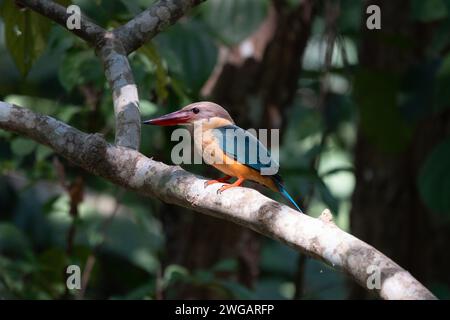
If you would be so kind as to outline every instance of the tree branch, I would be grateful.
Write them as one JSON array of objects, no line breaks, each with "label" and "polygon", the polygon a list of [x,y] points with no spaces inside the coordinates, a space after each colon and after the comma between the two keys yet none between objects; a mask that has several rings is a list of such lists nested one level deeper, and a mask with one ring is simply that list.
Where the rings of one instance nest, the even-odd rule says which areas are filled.
[{"label": "tree branch", "polygon": [[221,195],[216,194],[218,186],[203,187],[205,180],[195,176],[176,166],[170,166],[150,159],[134,150],[108,144],[100,134],[87,134],[51,117],[37,114],[27,109],[0,101],[0,128],[21,134],[48,146],[75,164],[114,183],[148,196],[154,196],[168,203],[176,204],[206,214],[242,225],[281,242],[347,273],[365,288],[369,275],[367,271],[369,267],[379,270],[381,278],[381,288],[374,290],[383,299],[435,299],[434,295],[406,271],[374,248],[340,229],[331,222],[329,213],[324,212],[323,218],[317,219],[301,214],[290,208],[272,200],[249,188],[238,188],[232,189]]},{"label": "tree branch", "polygon": [[[113,99],[115,116],[115,141],[116,145],[138,150],[140,143],[141,129],[138,92],[129,63],[126,53],[120,40],[111,32],[107,32],[102,28],[91,22],[82,15],[81,24],[81,29],[70,30],[91,44],[96,47],[97,54],[103,63],[106,77],[108,81],[113,95]],[[66,23],[68,16],[64,7],[51,1],[45,0],[19,0],[20,3],[34,10],[66,27]]]},{"label": "tree branch", "polygon": [[189,9],[205,1],[206,0],[160,0],[149,8],[141,13],[124,25],[117,28],[114,32],[123,44],[126,52],[128,54],[134,51],[166,27],[172,24],[185,14]]},{"label": "tree branch", "polygon": [[75,34],[89,43],[94,45],[103,38],[103,34],[106,33],[104,29],[93,22],[83,15],[81,15],[81,29],[68,29],[66,24],[70,14],[68,14],[65,7],[54,2],[49,0],[15,0],[20,4],[27,7],[56,22],[65,28],[69,31]]},{"label": "tree branch", "polygon": [[141,133],[141,123],[138,92],[126,53],[121,43],[112,32],[107,32],[97,50],[97,53],[103,63],[106,77],[108,81],[113,94],[113,98],[115,117],[115,144],[121,146],[137,150],[139,149]]},{"label": "tree branch", "polygon": [[[69,30],[96,47],[97,53],[103,63],[106,77],[113,93],[113,97],[115,117],[115,141],[116,145],[138,150],[140,143],[141,129],[138,92],[128,60],[127,55],[142,45],[166,26],[171,24],[185,14],[187,10],[206,0],[161,0],[124,25],[111,32],[107,32],[101,27],[90,21],[82,15],[80,29]],[[69,16],[65,7],[48,0],[16,0],[21,4],[45,16],[58,23],[67,29],[66,23]]]}]

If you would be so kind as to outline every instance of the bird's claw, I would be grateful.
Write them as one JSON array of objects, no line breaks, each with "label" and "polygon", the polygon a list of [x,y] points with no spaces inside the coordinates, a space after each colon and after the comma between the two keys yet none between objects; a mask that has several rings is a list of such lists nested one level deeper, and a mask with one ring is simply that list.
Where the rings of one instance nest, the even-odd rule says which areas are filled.
[{"label": "bird's claw", "polygon": [[237,181],[232,184],[226,184],[222,186],[222,187],[217,190],[217,194],[221,194],[224,191],[228,189],[238,187],[242,184],[244,180],[243,178],[239,178]]},{"label": "bird's claw", "polygon": [[220,183],[224,183],[228,182],[228,180],[232,177],[228,176],[224,176],[226,177],[219,178],[215,180],[208,180],[204,182],[204,188],[206,188],[208,186],[212,184]]},{"label": "bird's claw", "polygon": [[208,180],[204,182],[204,188],[208,187],[208,186],[213,184],[220,183],[220,181],[214,180]]},{"label": "bird's claw", "polygon": [[232,187],[233,187],[233,186],[229,184],[226,184],[224,185],[217,190],[217,194],[219,195],[223,193],[226,190]]}]

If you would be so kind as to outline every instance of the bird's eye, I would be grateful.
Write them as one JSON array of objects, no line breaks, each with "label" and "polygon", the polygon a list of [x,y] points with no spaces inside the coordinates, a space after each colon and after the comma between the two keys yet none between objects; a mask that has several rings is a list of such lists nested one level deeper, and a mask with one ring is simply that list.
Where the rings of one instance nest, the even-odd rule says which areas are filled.
[{"label": "bird's eye", "polygon": [[195,114],[197,114],[201,111],[196,107],[192,109],[192,112]]}]

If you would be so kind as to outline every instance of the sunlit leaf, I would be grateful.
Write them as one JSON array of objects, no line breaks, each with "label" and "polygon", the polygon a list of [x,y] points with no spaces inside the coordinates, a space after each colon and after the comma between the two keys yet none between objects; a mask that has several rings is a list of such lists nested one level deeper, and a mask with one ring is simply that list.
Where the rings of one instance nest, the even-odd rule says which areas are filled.
[{"label": "sunlit leaf", "polygon": [[153,103],[147,100],[141,99],[140,104],[141,115],[144,117],[147,117],[152,115],[155,114],[158,109],[158,107]]}]

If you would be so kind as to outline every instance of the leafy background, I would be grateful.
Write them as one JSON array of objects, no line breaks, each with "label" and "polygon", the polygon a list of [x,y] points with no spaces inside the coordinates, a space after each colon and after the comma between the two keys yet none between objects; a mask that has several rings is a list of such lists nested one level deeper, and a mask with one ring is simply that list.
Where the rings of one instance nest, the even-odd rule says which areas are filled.
[{"label": "leafy background", "polygon": [[[103,298],[112,299],[151,299],[180,297],[180,287],[188,285],[212,290],[217,298],[290,299],[294,297],[299,254],[279,243],[268,239],[262,239],[258,279],[251,289],[237,280],[223,276],[240,268],[237,259],[223,259],[205,269],[194,269],[175,263],[164,263],[168,245],[162,218],[165,208],[158,200],[143,198],[90,175],[59,158],[48,148],[22,137],[0,130],[0,298],[28,299]],[[389,154],[396,154],[413,144],[415,126],[428,116],[445,114],[449,105],[450,63],[448,32],[450,28],[450,2],[446,0],[412,0],[406,16],[415,21],[437,24],[435,35],[428,48],[428,57],[409,70],[408,76],[360,68],[359,61],[363,8],[359,1],[342,0],[338,28],[339,36],[331,62],[329,76],[330,97],[325,112],[311,106],[308,97],[319,97],[324,66],[326,21],[320,4],[302,61],[302,72],[298,82],[298,90],[309,94],[296,96],[290,108],[281,148],[282,173],[292,194],[308,197],[308,211],[317,216],[326,206],[336,215],[336,223],[345,230],[351,231],[350,215],[356,180],[354,166],[358,124],[370,144]],[[13,0],[0,0],[0,99],[64,120],[83,131],[101,132],[113,142],[114,124],[111,95],[99,60],[85,43],[48,20],[28,10],[19,10]],[[168,112],[202,98],[201,90],[217,65],[220,48],[238,45],[254,32],[268,16],[269,0],[209,0],[129,57],[141,99],[142,118],[147,118]],[[417,176],[412,177],[412,188],[417,188],[420,199],[440,226],[448,226],[450,210],[450,139],[447,134],[428,152]],[[303,299],[343,299],[349,296],[349,280],[342,274],[317,261],[307,259],[304,266]],[[126,21],[151,4],[152,0],[95,1],[75,0],[84,13],[105,27],[114,27]],[[143,128],[141,152],[167,162],[170,154],[170,130]],[[68,264],[79,264],[83,270],[92,267],[86,292],[67,290],[65,269]],[[441,298],[450,298],[449,283],[436,276],[425,283]],[[79,178],[83,181],[83,196],[76,215],[70,214],[75,192],[80,192]],[[399,36],[389,41],[412,51],[410,44]],[[205,174],[203,167],[188,165],[188,170]],[[327,138],[325,145],[320,144],[326,130]],[[297,1],[288,1],[291,8],[295,8]],[[309,165],[318,159],[314,169]],[[66,5],[71,1],[58,1]]]}]

